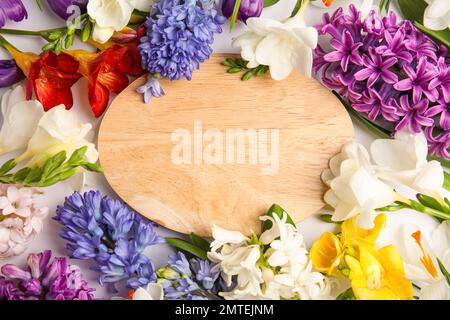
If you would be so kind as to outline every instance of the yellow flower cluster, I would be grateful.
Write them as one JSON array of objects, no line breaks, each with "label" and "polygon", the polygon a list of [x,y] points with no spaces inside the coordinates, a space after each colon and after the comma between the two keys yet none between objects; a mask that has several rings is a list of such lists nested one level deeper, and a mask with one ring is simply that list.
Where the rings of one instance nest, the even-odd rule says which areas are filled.
[{"label": "yellow flower cluster", "polygon": [[377,238],[386,223],[386,215],[380,213],[375,220],[375,226],[368,230],[358,227],[356,223],[357,216],[343,222],[340,236],[329,232],[325,233],[314,244],[311,250],[310,255],[313,264],[316,269],[330,276],[344,276],[349,278],[356,299],[371,300],[380,300],[413,299],[413,290],[411,282],[405,278],[403,262],[399,252],[394,246],[389,245],[379,249],[375,248]]}]

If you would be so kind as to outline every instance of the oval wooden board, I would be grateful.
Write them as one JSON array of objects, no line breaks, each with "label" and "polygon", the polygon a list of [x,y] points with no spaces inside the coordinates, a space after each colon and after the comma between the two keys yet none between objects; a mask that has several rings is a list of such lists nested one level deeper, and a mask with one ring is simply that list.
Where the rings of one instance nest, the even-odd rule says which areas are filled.
[{"label": "oval wooden board", "polygon": [[[281,82],[272,81],[268,76],[241,82],[239,75],[227,74],[225,67],[219,63],[224,60],[224,55],[214,55],[195,72],[192,81],[161,81],[166,94],[163,98],[153,99],[149,105],[143,104],[142,97],[134,90],[145,82],[144,76],[134,82],[115,99],[103,119],[99,134],[100,161],[108,181],[121,198],[138,212],[163,226],[184,233],[194,232],[204,236],[210,235],[212,223],[231,230],[238,230],[248,235],[252,229],[259,233],[260,225],[258,217],[266,212],[273,203],[278,203],[289,213],[296,222],[313,214],[323,206],[322,198],[324,190],[320,175],[327,165],[328,159],[339,151],[342,145],[354,137],[353,126],[343,106],[329,91],[314,80],[294,75]],[[191,135],[194,142],[194,123],[201,121],[203,133],[210,128],[223,133],[223,148],[226,153],[226,129],[254,130],[259,133],[266,129],[279,129],[279,169],[274,175],[262,175],[261,169],[269,166],[261,164],[264,158],[257,158],[257,164],[249,164],[249,156],[244,164],[206,164],[202,162],[195,163],[193,145],[191,154],[192,164],[175,164],[170,156],[178,141],[172,141],[172,133],[179,129],[186,129]],[[275,143],[277,139],[268,134],[267,144]],[[205,148],[213,141],[197,143]],[[197,156],[202,151],[197,148]]]}]

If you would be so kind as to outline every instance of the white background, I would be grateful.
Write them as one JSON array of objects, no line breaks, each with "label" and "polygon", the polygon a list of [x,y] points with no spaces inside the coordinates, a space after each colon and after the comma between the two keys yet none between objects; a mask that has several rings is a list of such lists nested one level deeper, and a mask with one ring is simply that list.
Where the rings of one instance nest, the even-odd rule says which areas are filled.
[{"label": "white background", "polygon": [[[44,231],[33,241],[27,251],[20,256],[0,261],[0,264],[14,263],[24,267],[28,253],[51,249],[56,256],[63,256],[69,254],[65,247],[66,242],[58,236],[60,229],[59,224],[52,220],[57,205],[63,203],[65,196],[72,194],[71,180],[43,190],[45,194],[40,199],[41,203],[49,207],[51,212],[47,218]],[[426,235],[437,226],[437,222],[431,217],[410,211],[404,210],[397,213],[388,214],[388,225],[380,237],[382,243],[394,241],[400,232],[401,225],[410,222],[419,224]],[[34,0],[23,0],[28,11],[28,19],[19,23],[8,23],[4,28],[39,30],[64,26],[64,22],[51,12],[44,1],[44,12],[40,11]],[[74,103],[73,109],[76,110],[81,120],[93,123],[93,138],[95,142],[97,133],[101,119],[94,119],[91,113],[87,97],[87,81],[83,78],[73,87]],[[325,231],[330,230],[333,226],[322,222],[314,216],[299,223],[298,227],[303,234],[308,247]],[[224,32],[216,37],[214,48],[215,52],[237,52],[236,48],[231,48],[231,39],[245,30],[245,25],[239,24],[230,34],[228,25],[223,26]],[[93,265],[90,261],[71,260],[71,262],[80,266],[91,286],[97,288],[96,297],[101,298],[108,298],[112,295],[107,289],[100,286],[97,281],[98,274],[88,269]],[[20,50],[38,53],[45,42],[41,38],[31,37],[4,36]],[[263,10],[263,16],[279,19],[283,19],[289,16],[296,0],[281,0],[278,4]],[[315,25],[321,21],[322,14],[326,11],[332,12],[338,5],[351,3],[360,4],[360,0],[349,1],[343,0],[336,0],[333,9],[324,10],[311,6],[307,9],[306,18],[308,25]],[[151,247],[147,253],[157,267],[164,265],[167,260],[167,255],[171,252],[169,247],[165,245]],[[111,196],[116,197],[115,193],[111,189],[102,175],[93,175],[88,180],[89,186]],[[356,127],[356,136],[358,141],[368,146],[374,137],[367,133],[362,128]],[[174,236],[178,234],[162,228],[158,228],[158,233],[163,236],[168,235]],[[74,47],[92,50],[92,48],[76,40]],[[0,59],[9,58],[7,52],[0,49]],[[0,157],[0,163],[12,158],[14,154]],[[0,89],[1,96],[6,89]],[[280,202],[282,206],[282,198]]]}]

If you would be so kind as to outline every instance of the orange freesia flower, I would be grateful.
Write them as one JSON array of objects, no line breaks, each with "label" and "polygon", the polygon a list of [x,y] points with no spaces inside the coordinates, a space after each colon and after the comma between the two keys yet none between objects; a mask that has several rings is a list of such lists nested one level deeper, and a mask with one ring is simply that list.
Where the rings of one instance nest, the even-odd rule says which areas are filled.
[{"label": "orange freesia flower", "polygon": [[82,75],[88,79],[88,96],[92,111],[96,117],[100,117],[106,109],[110,98],[110,91],[117,94],[126,88],[129,82],[127,74],[129,74],[132,67],[132,62],[128,55],[128,48],[115,45],[97,54],[90,53],[82,50],[68,51],[64,51],[69,54],[79,62],[80,66],[79,70]]},{"label": "orange freesia flower", "polygon": [[328,7],[332,5],[330,4],[332,4],[334,0],[322,0],[322,2]]}]

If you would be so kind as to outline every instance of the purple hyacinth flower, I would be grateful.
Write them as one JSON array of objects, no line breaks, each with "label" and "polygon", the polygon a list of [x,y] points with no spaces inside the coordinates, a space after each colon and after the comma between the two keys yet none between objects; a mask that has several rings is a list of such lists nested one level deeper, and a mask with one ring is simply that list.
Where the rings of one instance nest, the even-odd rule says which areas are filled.
[{"label": "purple hyacinth flower", "polygon": [[371,120],[375,120],[380,113],[386,120],[393,122],[398,120],[398,117],[396,113],[397,109],[394,105],[393,107],[390,102],[386,104],[386,92],[389,90],[380,90],[381,92],[376,91],[372,88],[368,88],[368,94],[364,93],[362,100],[362,103],[354,103],[353,108],[359,112],[363,112],[368,114],[368,116]]},{"label": "purple hyacinth flower", "polygon": [[430,153],[446,159],[450,159],[450,154],[448,150],[450,146],[450,129],[436,135],[433,135],[434,127],[429,127],[424,130],[424,132],[428,142],[429,152]]},{"label": "purple hyacinth flower", "polygon": [[398,82],[398,78],[396,74],[388,69],[398,62],[397,58],[391,57],[385,60],[379,55],[372,50],[369,53],[370,57],[365,55],[363,57],[363,64],[366,67],[359,71],[354,74],[354,78],[359,81],[367,79],[368,87],[372,87],[377,80],[381,77],[386,83],[393,84]]},{"label": "purple hyacinth flower", "polygon": [[410,65],[404,65],[403,68],[408,77],[394,84],[394,88],[399,91],[406,91],[413,90],[413,100],[418,101],[422,98],[422,94],[425,94],[430,101],[435,102],[439,96],[438,92],[436,88],[432,89],[428,88],[430,81],[436,76],[436,72],[432,69],[428,67],[427,57],[423,57],[419,59],[420,60],[415,71]]},{"label": "purple hyacinth flower", "polygon": [[143,85],[137,88],[136,91],[139,93],[143,94],[144,98],[144,102],[147,104],[151,102],[152,97],[160,98],[161,97],[165,95],[165,93],[160,83],[160,81],[151,74],[149,74],[147,78],[147,82]]},{"label": "purple hyacinth flower", "polygon": [[20,81],[24,78],[24,75],[22,71],[16,65],[14,60],[0,60],[0,88],[8,87]]},{"label": "purple hyacinth flower", "polygon": [[51,9],[60,17],[65,20],[67,20],[72,14],[76,13],[75,8],[71,7],[72,6],[78,6],[81,11],[81,12],[85,11],[88,1],[89,0],[47,0],[48,3]]},{"label": "purple hyacinth flower", "polygon": [[396,125],[395,129],[398,131],[403,129],[404,127],[408,126],[411,131],[417,133],[421,132],[421,127],[429,127],[434,125],[434,121],[430,115],[430,110],[428,110],[428,106],[429,102],[427,99],[423,99],[417,102],[410,102],[408,95],[402,95],[399,100],[400,103],[397,103],[397,101],[393,100],[393,104],[397,107],[397,115],[403,119]]},{"label": "purple hyacinth flower", "polygon": [[407,49],[415,54],[417,59],[419,59],[422,57],[427,57],[434,61],[437,61],[436,49],[438,49],[435,43],[429,38],[422,33],[413,25],[409,21],[405,21],[405,25],[410,27],[411,29],[407,38],[405,38],[404,45]]},{"label": "purple hyacinth flower", "polygon": [[450,130],[450,111],[449,102],[446,102],[445,99],[441,98],[437,100],[437,104],[430,108],[429,109],[427,113],[429,117],[433,117],[440,114],[440,119],[439,123],[440,127],[444,130]]},{"label": "purple hyacinth flower", "polygon": [[5,25],[7,20],[11,20],[17,22],[21,21],[24,19],[28,18],[27,12],[21,0],[2,0],[0,8],[0,29]]},{"label": "purple hyacinth flower", "polygon": [[[264,0],[241,0],[240,5],[237,16],[237,19],[245,23],[249,17],[258,17],[261,15],[264,5]],[[222,4],[222,12],[224,16],[228,18],[232,17],[236,1],[237,0],[224,0]]]},{"label": "purple hyacinth flower", "polygon": [[31,274],[32,277],[36,279],[41,277],[46,269],[49,261],[51,257],[51,251],[49,250],[44,251],[44,252],[36,254],[31,254],[28,256],[27,263],[29,267]]},{"label": "purple hyacinth flower", "polygon": [[346,72],[350,61],[357,65],[362,65],[363,63],[362,59],[358,51],[359,47],[362,47],[362,42],[355,43],[351,34],[345,30],[342,42],[335,39],[331,39],[331,46],[337,50],[329,53],[324,56],[325,61],[331,62],[340,61],[340,64],[343,70]]},{"label": "purple hyacinth flower", "polygon": [[383,17],[382,20],[383,25],[385,29],[386,30],[390,32],[395,32],[397,29],[398,28],[397,23],[397,18],[396,14],[392,11],[390,11],[387,16]]},{"label": "purple hyacinth flower", "polygon": [[3,275],[11,279],[17,279],[26,281],[31,279],[31,275],[30,272],[23,270],[16,266],[11,264],[6,264],[2,266],[1,271]]},{"label": "purple hyacinth flower", "polygon": [[438,61],[437,68],[438,66],[438,73],[437,77],[436,77],[430,81],[429,85],[429,89],[440,88],[441,91],[445,102],[450,103],[450,66],[445,62],[445,58],[444,57],[440,57]]},{"label": "purple hyacinth flower", "polygon": [[375,49],[376,53],[380,54],[384,56],[397,57],[395,58],[401,59],[409,63],[413,60],[413,56],[405,49],[404,43],[405,33],[403,29],[398,29],[395,33],[393,37],[391,35],[389,31],[385,31],[384,36],[387,44],[379,46]]},{"label": "purple hyacinth flower", "polygon": [[369,15],[364,21],[364,30],[369,34],[381,35],[381,34],[384,30],[384,26],[382,22],[378,17],[374,10],[371,10]]}]

